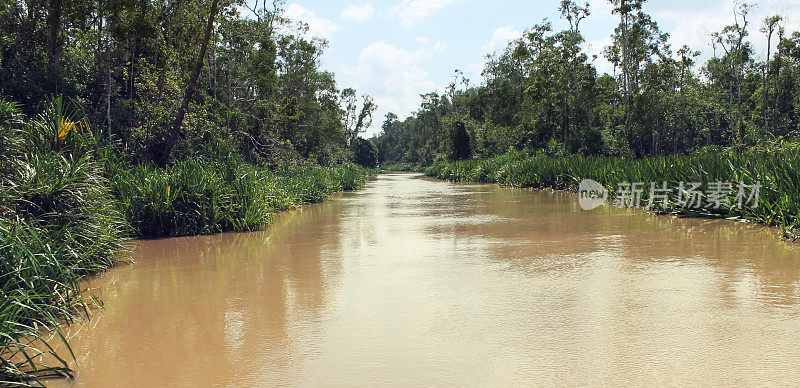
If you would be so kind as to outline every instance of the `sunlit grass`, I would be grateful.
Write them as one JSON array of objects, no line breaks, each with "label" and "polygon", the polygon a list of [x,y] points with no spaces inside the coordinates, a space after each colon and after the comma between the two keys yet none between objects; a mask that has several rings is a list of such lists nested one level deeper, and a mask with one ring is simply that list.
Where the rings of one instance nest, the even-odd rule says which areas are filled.
[{"label": "sunlit grass", "polygon": [[[710,182],[727,182],[753,184],[760,181],[763,187],[760,191],[759,205],[756,209],[748,206],[697,209],[674,207],[653,209],[659,212],[736,218],[752,220],[771,226],[781,226],[787,236],[796,236],[800,222],[800,150],[790,144],[766,149],[707,149],[688,155],[674,155],[632,160],[628,159],[584,156],[561,157],[531,156],[520,153],[511,153],[488,159],[476,159],[453,162],[438,160],[425,171],[429,175],[454,181],[468,181],[498,183],[509,187],[567,190],[575,190],[582,179],[592,179],[602,184],[613,194],[622,182],[667,182],[669,187],[674,188],[681,182],[702,182],[704,187]],[[644,191],[642,199],[646,202],[649,196],[649,188]]]},{"label": "sunlit grass", "polygon": [[304,204],[321,202],[334,192],[362,188],[372,171],[353,165],[337,167],[308,166],[287,168],[274,172],[264,168],[231,162],[193,161],[179,163],[166,169],[143,165],[113,169],[113,185],[120,209],[133,229],[136,236],[147,238],[218,233],[228,231],[246,231],[262,229],[267,226],[274,212],[293,208]]}]

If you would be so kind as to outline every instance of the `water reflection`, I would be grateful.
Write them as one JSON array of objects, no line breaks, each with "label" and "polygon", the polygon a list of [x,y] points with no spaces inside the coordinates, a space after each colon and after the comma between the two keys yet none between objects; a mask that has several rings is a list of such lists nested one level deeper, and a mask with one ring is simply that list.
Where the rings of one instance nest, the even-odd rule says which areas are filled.
[{"label": "water reflection", "polygon": [[331,202],[280,216],[268,232],[139,242],[136,250],[137,264],[113,271],[91,282],[101,289],[107,307],[91,324],[71,328],[78,361],[77,386],[116,386],[429,385],[725,385],[800,384],[800,250],[776,239],[771,230],[727,221],[648,216],[642,212],[610,208],[581,211],[574,197],[560,193],[505,189],[487,185],[456,185],[405,174],[382,175],[363,191],[341,195]]},{"label": "water reflection", "polygon": [[341,264],[338,260],[329,260],[328,252],[338,250],[337,225],[342,203],[333,203],[323,206],[311,206],[277,217],[271,230],[267,232],[146,241],[138,242],[135,251],[136,265],[119,268],[90,282],[105,302],[105,307],[90,324],[69,329],[78,362],[76,386],[160,386],[167,383],[188,386],[228,383],[236,385],[271,385],[284,382],[299,358],[315,352],[315,331],[303,328],[316,323],[324,316],[330,294],[336,288]]}]

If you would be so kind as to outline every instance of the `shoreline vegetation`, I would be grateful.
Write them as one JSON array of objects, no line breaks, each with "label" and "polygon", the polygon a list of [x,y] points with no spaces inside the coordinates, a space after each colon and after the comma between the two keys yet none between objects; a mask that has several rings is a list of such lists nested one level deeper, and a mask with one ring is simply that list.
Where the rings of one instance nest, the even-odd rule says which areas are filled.
[{"label": "shoreline vegetation", "polygon": [[87,277],[111,268],[126,259],[122,244],[126,239],[170,237],[265,229],[274,213],[325,200],[331,193],[362,188],[375,170],[352,164],[323,166],[301,160],[270,168],[246,162],[228,141],[218,140],[207,143],[196,156],[162,167],[125,161],[114,144],[97,139],[87,121],[67,115],[62,99],[56,99],[42,114],[32,119],[23,118],[16,104],[0,101],[0,118],[3,130],[0,134],[0,253],[0,356],[0,384],[42,384],[44,378],[71,375],[67,364],[70,354],[57,354],[44,338],[51,335],[58,341],[66,341],[59,331],[59,326],[85,320],[100,302],[82,290],[81,281]]},{"label": "shoreline vegetation", "polygon": [[[457,182],[495,183],[505,187],[556,190],[577,193],[579,184],[583,179],[591,179],[601,184],[608,192],[610,201],[615,199],[621,183],[645,182],[641,196],[641,207],[655,214],[669,214],[696,217],[723,218],[755,222],[766,226],[779,228],[784,238],[796,240],[800,237],[800,159],[800,147],[793,144],[764,149],[704,149],[688,155],[673,155],[629,160],[621,158],[588,156],[554,157],[514,151],[492,158],[452,161],[441,157],[429,166],[412,163],[401,163],[384,166],[383,171],[418,172],[440,179]],[[646,208],[650,198],[649,183],[655,183],[660,188],[665,181],[670,189],[678,188],[680,183],[699,182],[704,189],[711,182],[730,182],[733,190],[723,197],[723,202],[729,204],[718,207],[683,207],[679,205],[678,192],[672,189],[666,203],[655,197],[653,206]],[[738,183],[762,185],[758,193],[758,206],[735,206],[737,191],[735,187]],[[701,192],[700,201],[708,204],[708,193]]]},{"label": "shoreline vegetation", "polygon": [[361,136],[370,126],[376,106],[372,97],[337,83],[334,74],[321,68],[321,59],[329,43],[308,33],[308,24],[286,17],[286,1],[247,3],[216,0],[70,1],[31,2],[12,0],[0,6],[0,386],[44,385],[40,379],[50,376],[69,376],[68,354],[56,354],[41,336],[53,334],[61,342],[58,326],[89,318],[90,307],[100,302],[81,291],[80,280],[116,265],[124,239],[169,237],[264,229],[274,213],[323,200],[334,192],[360,188],[376,170],[378,154],[374,144]]}]

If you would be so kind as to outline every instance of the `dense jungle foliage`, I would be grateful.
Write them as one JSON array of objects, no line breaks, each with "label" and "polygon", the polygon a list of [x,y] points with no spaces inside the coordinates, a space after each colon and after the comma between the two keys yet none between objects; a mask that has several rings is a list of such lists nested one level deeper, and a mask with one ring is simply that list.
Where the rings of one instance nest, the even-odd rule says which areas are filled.
[{"label": "dense jungle foliage", "polygon": [[[459,71],[444,94],[431,93],[423,96],[422,105],[415,115],[401,122],[395,114],[387,115],[380,135],[375,138],[381,164],[406,163],[430,165],[439,154],[459,159],[454,133],[464,127],[468,132],[472,158],[487,158],[503,154],[510,150],[543,151],[549,156],[590,155],[629,158],[686,153],[708,146],[745,147],[783,140],[795,141],[800,125],[800,32],[785,31],[782,15],[775,15],[762,20],[751,20],[752,5],[737,3],[730,24],[708,37],[713,49],[709,60],[702,64],[696,63],[699,53],[689,46],[670,47],[669,37],[647,13],[645,0],[610,0],[620,24],[611,32],[612,44],[604,50],[604,57],[614,66],[614,74],[599,74],[594,65],[596,59],[585,53],[581,22],[590,17],[588,5],[565,0],[560,3],[561,15],[569,27],[562,31],[554,31],[549,21],[536,24],[499,54],[489,56],[480,86],[472,86]],[[768,47],[764,52],[756,52],[750,40],[756,34],[761,34]]]}]

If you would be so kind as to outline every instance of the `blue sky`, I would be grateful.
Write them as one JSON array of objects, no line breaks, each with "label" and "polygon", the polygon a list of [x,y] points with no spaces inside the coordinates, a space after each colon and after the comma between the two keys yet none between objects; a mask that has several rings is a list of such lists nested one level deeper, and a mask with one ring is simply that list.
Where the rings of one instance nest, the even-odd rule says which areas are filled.
[{"label": "blue sky", "polygon": [[[393,0],[375,1],[287,0],[285,16],[295,20],[301,20],[309,25],[309,34],[329,40],[329,47],[323,58],[323,68],[334,72],[340,88],[353,87],[360,93],[372,95],[379,107],[367,136],[377,132],[386,113],[393,112],[404,119],[418,108],[421,94],[433,91],[442,92],[452,78],[455,69],[463,70],[473,85],[482,82],[480,74],[486,53],[502,50],[508,41],[515,39],[526,29],[546,18],[552,22],[555,30],[563,29],[567,25],[558,18],[558,1],[520,0],[481,1],[477,0]],[[686,43],[707,57],[711,54],[710,33],[733,21],[734,0],[649,0],[644,9],[656,20],[663,31],[670,32],[674,49]],[[800,0],[760,0],[750,16],[752,41],[763,57],[767,42],[758,32],[760,21],[768,14],[783,13],[787,32],[800,30]],[[584,48],[589,54],[599,54],[608,43],[610,34],[616,24],[616,19],[607,0],[590,1],[591,16],[581,24],[587,42]],[[600,55],[595,63],[599,71],[611,72],[611,66]]]}]

